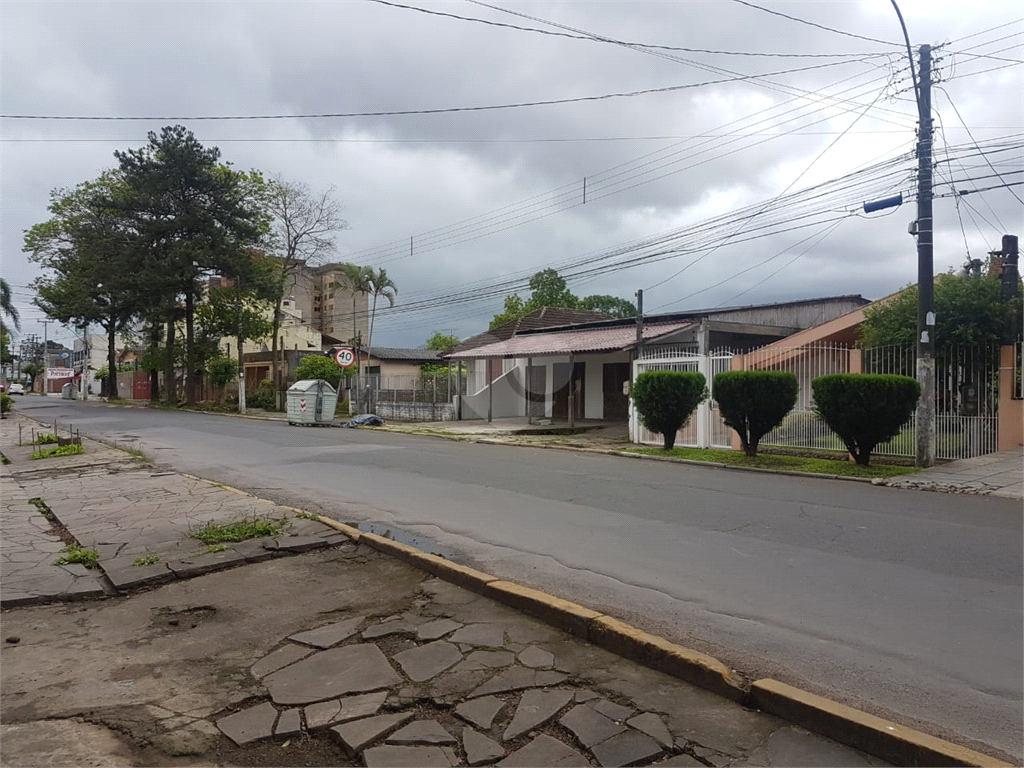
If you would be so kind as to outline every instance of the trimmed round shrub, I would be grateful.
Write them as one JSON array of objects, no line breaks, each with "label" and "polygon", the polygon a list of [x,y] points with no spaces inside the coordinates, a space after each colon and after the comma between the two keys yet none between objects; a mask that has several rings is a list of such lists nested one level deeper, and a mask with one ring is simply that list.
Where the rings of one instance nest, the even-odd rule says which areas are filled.
[{"label": "trimmed round shrub", "polygon": [[9,396],[5,391],[4,393],[0,393],[0,413],[7,413],[13,409],[13,398]]},{"label": "trimmed round shrub", "polygon": [[633,384],[631,397],[644,427],[663,436],[665,451],[673,448],[677,431],[683,426],[702,400],[707,398],[706,378],[701,373],[672,371],[649,371],[639,375]]},{"label": "trimmed round shrub", "polygon": [[858,465],[868,466],[871,453],[877,445],[895,437],[914,412],[921,392],[920,385],[914,378],[896,375],[862,374],[834,374],[816,378],[812,384],[817,413],[842,440]]},{"label": "trimmed round shrub", "polygon": [[759,443],[763,436],[779,425],[796,403],[799,387],[795,374],[787,371],[730,371],[717,374],[714,378],[712,395],[726,424],[738,433],[745,454],[751,457],[756,456]]}]

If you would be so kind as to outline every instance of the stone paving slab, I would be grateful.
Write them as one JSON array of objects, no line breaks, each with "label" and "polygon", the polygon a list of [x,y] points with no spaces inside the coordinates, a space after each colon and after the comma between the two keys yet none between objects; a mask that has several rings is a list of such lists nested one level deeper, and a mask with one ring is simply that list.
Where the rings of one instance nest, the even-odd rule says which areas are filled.
[{"label": "stone paving slab", "polygon": [[[31,428],[53,432],[22,415],[0,420],[0,447],[13,463],[0,467],[4,490],[0,518],[4,534],[0,550],[0,605],[8,606],[45,601],[99,597],[114,591],[150,586],[174,579],[191,578],[227,567],[334,546],[352,546],[342,534],[314,520],[296,518],[293,512],[270,502],[211,483],[172,472],[160,471],[127,453],[84,438],[84,455],[31,461],[32,445],[18,445],[17,425],[21,423],[27,441]],[[287,520],[285,531],[276,536],[210,547],[190,535],[206,523],[263,518]],[[65,545],[51,530],[53,526],[28,499],[41,498],[58,521],[84,549],[97,551],[99,568],[88,572],[64,569],[53,565]]]},{"label": "stone paving slab", "polygon": [[1017,499],[1024,499],[1024,449],[1018,448],[977,457],[943,463],[910,475],[901,476],[884,481],[886,486],[960,493],[984,494]]}]

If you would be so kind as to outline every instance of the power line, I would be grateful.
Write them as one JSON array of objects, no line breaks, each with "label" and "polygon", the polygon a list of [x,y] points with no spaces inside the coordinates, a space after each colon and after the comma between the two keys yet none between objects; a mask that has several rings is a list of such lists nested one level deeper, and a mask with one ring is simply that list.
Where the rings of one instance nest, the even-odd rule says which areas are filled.
[{"label": "power line", "polygon": [[710,81],[588,96],[476,106],[333,113],[242,115],[158,116],[109,116],[14,114],[2,114],[0,118],[16,120],[82,121],[258,121],[294,119],[323,119],[444,114],[503,110],[599,101],[621,98],[630,98],[652,94],[674,92],[708,86],[753,80],[844,65],[849,61],[823,63],[774,72],[750,75],[742,75]]},{"label": "power line", "polygon": [[[533,216],[520,224],[536,220],[545,216],[544,211],[566,205],[573,207],[582,204],[578,196],[578,183],[574,182],[497,210],[453,224],[448,227],[417,234],[417,242],[421,243],[419,251],[432,250],[446,243],[450,244],[466,242],[484,235],[461,236],[458,234],[474,227],[479,231],[481,227],[494,227],[489,222],[501,223],[501,219],[508,221],[520,220],[524,218],[523,212],[509,219],[509,215],[518,209]],[[667,156],[663,153],[676,148],[679,144],[664,148],[595,174],[588,174],[588,189],[591,201],[632,188],[635,184],[622,190],[621,185],[629,178],[611,184],[612,180],[625,174],[633,174],[632,178],[651,173],[661,167],[678,163],[693,156],[693,153],[679,157],[685,150],[678,150]],[[386,259],[383,263],[408,257],[405,239],[387,244],[350,253],[348,258],[357,258],[364,256]],[[776,131],[766,139],[750,144],[747,148],[761,144],[787,134],[788,130],[780,135],[777,131],[780,126],[802,119],[804,115],[798,115],[774,124]],[[743,120],[749,121],[760,115],[778,110],[785,105],[781,105],[756,112]],[[592,193],[602,185],[607,189],[619,186],[617,190],[598,196]],[[797,113],[806,107],[800,106],[782,113],[783,115]],[[740,133],[740,129],[729,132],[735,136],[727,143],[734,143],[739,140],[735,135]],[[665,177],[669,173],[637,183],[646,183]],[[696,166],[690,165],[671,172],[676,173]],[[826,117],[814,122],[812,126],[830,119]],[[753,124],[757,125],[766,122],[767,118],[763,118]],[[667,158],[674,156],[678,157],[670,163],[665,162]],[[717,157],[727,156],[739,150],[733,150]],[[706,153],[709,149],[703,149],[698,154]],[[863,104],[857,103],[858,108],[863,108]],[[702,144],[709,145],[710,139]],[[713,157],[700,163],[709,162]],[[644,159],[648,161],[638,165]]]},{"label": "power line", "polygon": [[823,30],[849,37],[877,43],[893,47],[902,48],[903,44],[860,35],[829,27],[824,25],[760,6],[746,0],[733,0],[733,2],[773,15]]},{"label": "power line", "polygon": [[[790,53],[731,51],[651,44],[635,42],[625,43],[632,47],[717,55],[756,57],[803,58],[835,58],[886,55],[875,53]],[[595,41],[594,37],[524,26],[433,10],[386,0],[367,0],[378,4],[458,20],[570,39],[586,41]]]},{"label": "power line", "polygon": [[[967,133],[975,147],[978,146],[973,134],[970,130],[948,92],[945,88],[939,87],[938,90],[942,91]],[[999,172],[991,162],[987,156],[983,154],[983,157],[994,172],[998,175],[1001,180],[1005,181]],[[1010,189],[1011,194],[1024,206],[1024,201],[1016,192]],[[1008,187],[1015,185],[1007,185]]]},{"label": "power line", "polygon": [[[442,138],[379,139],[327,138],[223,138],[209,137],[201,139],[207,143],[305,143],[342,144],[346,143],[365,144],[457,144],[484,143],[491,144],[605,142],[650,141],[678,141],[705,138],[749,137],[775,134],[769,130],[717,133],[713,132],[679,135],[660,135],[520,138]],[[122,144],[147,140],[144,136],[115,138],[0,138],[0,143],[113,143]],[[906,129],[866,129],[849,131],[849,135],[886,135],[904,133]],[[801,129],[796,129],[790,133],[806,136],[832,136],[845,132],[837,130],[810,131]],[[976,126],[975,130],[1009,130],[1016,126]],[[949,130],[965,130],[961,127],[951,126]]]}]

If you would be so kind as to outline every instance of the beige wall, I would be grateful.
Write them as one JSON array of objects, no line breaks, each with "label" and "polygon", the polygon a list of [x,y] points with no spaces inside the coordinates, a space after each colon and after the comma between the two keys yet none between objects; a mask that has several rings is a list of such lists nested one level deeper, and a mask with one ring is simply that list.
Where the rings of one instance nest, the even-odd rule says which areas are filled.
[{"label": "beige wall", "polygon": [[[298,310],[283,306],[284,318],[278,331],[278,348],[303,351],[315,350],[320,351],[322,347],[322,336],[319,330],[304,321]],[[269,334],[261,339],[247,339],[244,343],[244,352],[270,351],[273,347],[273,337]],[[231,357],[237,358],[237,340],[232,337],[222,337],[219,343],[220,350]],[[271,321],[273,310],[268,308],[264,314],[264,320]]]},{"label": "beige wall", "polygon": [[353,324],[353,293],[347,289],[344,277],[340,270],[330,264],[315,268],[301,267],[290,276],[285,291],[285,299],[293,298],[296,308],[313,328],[346,341],[356,334],[360,335],[364,343],[368,340],[368,320],[369,300],[367,294],[357,294],[355,301],[355,320]]},{"label": "beige wall", "polygon": [[1024,401],[1013,399],[1015,371],[1015,349],[1013,345],[1003,345],[1000,351],[998,422],[998,450],[1009,450],[1024,445]]}]

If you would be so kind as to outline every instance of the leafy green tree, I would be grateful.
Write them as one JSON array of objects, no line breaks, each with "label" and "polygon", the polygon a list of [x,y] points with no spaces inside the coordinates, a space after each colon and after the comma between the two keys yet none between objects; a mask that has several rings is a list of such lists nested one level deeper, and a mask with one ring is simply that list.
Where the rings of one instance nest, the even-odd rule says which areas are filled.
[{"label": "leafy green tree", "polygon": [[269,180],[266,189],[265,202],[272,219],[273,252],[279,255],[277,279],[273,293],[274,312],[273,317],[271,379],[276,382],[280,355],[284,351],[278,349],[279,327],[283,317],[282,302],[298,271],[303,267],[320,263],[335,249],[335,233],[349,228],[349,224],[341,217],[342,207],[334,198],[334,186],[322,192],[314,192],[304,183],[285,180],[280,174]]},{"label": "leafy green tree", "polygon": [[620,318],[635,317],[637,313],[636,307],[629,301],[608,295],[592,295],[580,299],[570,291],[564,279],[554,269],[548,268],[534,274],[529,281],[531,296],[525,301],[517,294],[511,294],[505,298],[503,311],[492,318],[489,328],[493,329],[501,325],[516,320],[542,307],[552,307],[589,310]]},{"label": "leafy green tree", "polygon": [[[112,171],[70,189],[53,190],[48,208],[52,218],[34,226],[25,233],[24,250],[48,272],[33,283],[37,296],[33,302],[49,316],[76,327],[96,322],[103,327],[107,337],[107,370],[116,371],[116,334],[128,326],[144,305],[143,276],[137,268],[133,224],[127,216],[109,202],[123,199],[126,190],[121,175]],[[115,374],[110,373],[106,391],[116,392]]]},{"label": "leafy green tree", "polygon": [[631,318],[637,316],[637,307],[633,302],[610,295],[590,295],[579,300],[578,309],[600,312],[618,318]]},{"label": "leafy green tree", "polygon": [[505,297],[503,312],[496,314],[492,319],[489,325],[489,330],[513,321],[527,314],[525,307],[525,303],[520,296],[515,293]]},{"label": "leafy green tree", "polygon": [[[220,162],[220,151],[215,147],[205,148],[190,131],[181,126],[164,127],[159,134],[150,131],[146,147],[115,153],[127,190],[123,201],[112,200],[113,205],[131,215],[140,250],[146,252],[151,269],[165,279],[156,282],[167,287],[166,304],[172,308],[183,295],[186,343],[186,398],[190,405],[197,401],[196,378],[198,358],[195,336],[195,304],[200,291],[199,278],[212,273],[232,276],[245,254],[262,245],[269,228],[269,218],[262,205],[260,175],[241,173]],[[174,321],[168,322],[168,360],[172,355]],[[169,377],[169,398],[174,396],[172,370]]]},{"label": "leafy green tree", "polygon": [[438,351],[444,353],[448,353],[458,345],[460,340],[457,336],[436,331],[427,341],[425,345],[427,349]]},{"label": "leafy green tree", "polygon": [[219,356],[211,359],[206,362],[206,372],[209,378],[210,383],[219,388],[222,388],[221,402],[223,403],[226,399],[227,392],[226,385],[236,378],[239,367],[238,362],[230,357],[223,356]]},{"label": "leafy green tree", "polygon": [[[436,331],[427,341],[425,345],[427,349],[434,350],[441,353],[448,353],[458,345],[460,340],[457,336]],[[428,377],[447,375],[450,369],[446,362],[440,361],[436,363],[425,363],[421,365],[421,376]],[[463,363],[459,362],[458,367],[462,367]]]},{"label": "leafy green tree", "polygon": [[30,376],[29,389],[30,391],[34,390],[35,378],[43,372],[43,368],[40,363],[30,362],[21,366],[21,374]]},{"label": "leafy green tree", "polygon": [[867,467],[871,453],[877,445],[895,437],[914,412],[921,392],[920,384],[913,378],[907,376],[868,374],[833,374],[817,378],[811,383],[817,413],[842,440],[857,464]]},{"label": "leafy green tree", "polygon": [[[1003,329],[1008,317],[1020,317],[1021,297],[1010,300],[1000,299],[1000,277],[989,272],[976,275],[963,276],[951,273],[942,274],[936,278],[934,290],[936,325],[934,342],[937,348],[955,345],[985,346],[999,343]],[[915,345],[917,333],[918,289],[913,284],[886,302],[865,308],[865,320],[861,327],[862,335],[860,345],[866,348],[889,345]]]},{"label": "leafy green tree", "polygon": [[326,380],[334,386],[338,385],[343,375],[344,371],[331,356],[324,355],[309,355],[302,358],[295,370],[296,380],[317,379]]},{"label": "leafy green tree", "polygon": [[574,308],[578,305],[578,298],[569,290],[565,281],[554,269],[548,268],[538,272],[531,277],[529,284],[531,291],[531,297],[526,303],[527,312],[544,307],[551,307]]},{"label": "leafy green tree", "polygon": [[[17,309],[13,302],[13,298],[11,288],[6,279],[0,278],[0,312],[7,316],[14,326],[15,330],[20,330],[20,317]],[[6,330],[7,326],[0,320],[0,328]]]},{"label": "leafy green tree", "polygon": [[791,371],[726,371],[715,376],[712,384],[713,397],[727,426],[735,430],[739,436],[745,454],[750,457],[756,456],[760,440],[769,432],[779,425],[796,403],[799,387],[796,377]]},{"label": "leafy green tree", "polygon": [[0,326],[0,364],[7,364],[11,362],[15,359],[11,349],[11,337],[6,328]]},{"label": "leafy green tree", "polygon": [[665,451],[671,450],[674,446],[677,431],[685,424],[700,402],[708,396],[705,377],[701,373],[672,371],[649,371],[639,375],[633,385],[631,396],[640,418],[641,423],[649,430],[663,435]]}]

